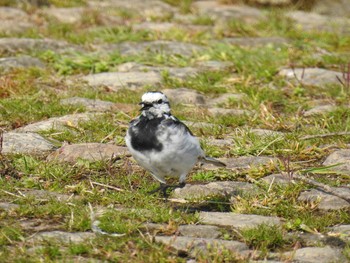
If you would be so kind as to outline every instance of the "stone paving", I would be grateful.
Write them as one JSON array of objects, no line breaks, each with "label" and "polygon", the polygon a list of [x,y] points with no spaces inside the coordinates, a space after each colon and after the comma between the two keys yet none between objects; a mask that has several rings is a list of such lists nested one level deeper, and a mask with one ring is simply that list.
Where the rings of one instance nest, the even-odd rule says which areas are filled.
[{"label": "stone paving", "polygon": [[[106,112],[118,109],[118,105],[109,101],[87,99],[80,97],[71,97],[61,101],[62,105],[81,105],[86,112],[52,118],[29,124],[3,134],[2,154],[17,154],[44,155],[48,159],[75,164],[81,159],[92,161],[106,160],[113,157],[126,158],[130,157],[125,147],[97,142],[66,145],[58,148],[39,133],[50,129],[63,130],[68,125],[79,126],[79,123],[95,118],[99,112]],[[200,225],[181,225],[176,234],[171,236],[159,235],[154,236],[155,241],[165,244],[180,252],[184,253],[190,258],[195,258],[202,253],[208,253],[208,247],[221,249],[225,248],[243,259],[254,258],[254,252],[246,244],[233,240],[224,240],[220,231],[228,227],[236,229],[251,228],[264,224],[281,225],[284,218],[255,215],[199,211]],[[185,78],[193,76],[202,71],[225,71],[234,69],[235,65],[221,61],[200,61],[193,67],[181,68],[152,66],[129,62],[118,66],[118,71],[75,76],[73,79],[84,82],[93,87],[106,86],[116,93],[122,89],[139,90],[146,86],[161,87],[162,79],[161,72],[166,71],[174,78]],[[50,39],[14,38],[0,38],[0,52],[9,55],[0,59],[0,68],[7,70],[24,67],[46,67],[42,60],[28,56],[16,56],[17,53],[33,50],[55,50],[59,52],[68,52],[72,50],[85,50],[86,47],[78,46],[61,41]],[[199,44],[162,40],[148,42],[108,44],[95,45],[92,52],[108,53],[118,51],[123,56],[149,52],[191,57],[193,53],[199,53],[208,48]],[[193,105],[206,108],[207,112],[215,116],[229,115],[249,115],[253,113],[246,110],[221,108],[230,100],[242,100],[244,94],[227,93],[215,98],[210,98],[200,92],[183,87],[184,88],[162,90],[174,104]],[[205,199],[214,196],[231,197],[253,194],[261,191],[257,185],[251,182],[219,181],[205,184],[190,184],[181,189],[176,189],[171,197],[187,200]],[[266,18],[265,13],[257,8],[240,5],[225,6],[218,3],[221,1],[195,1],[192,6],[194,15],[207,15],[216,22],[208,31],[223,27],[227,19],[237,19],[253,24]],[[158,0],[146,1],[89,1],[88,9],[114,7],[140,11],[145,18],[157,16],[173,16],[183,22],[181,26],[187,30],[208,30],[207,26],[199,29],[184,22],[184,16],[176,8]],[[309,246],[290,251],[263,262],[347,262],[340,248]],[[288,83],[298,81],[304,85],[321,87],[336,83],[341,76],[339,72],[317,68],[284,68],[277,73]],[[1,24],[0,33],[20,32],[36,25],[35,19],[23,11],[15,8],[0,7]],[[317,189],[311,189],[300,194],[299,201],[316,205],[319,210],[338,210],[350,207],[349,201]],[[95,238],[95,232],[75,232],[51,231],[47,228],[41,228],[39,232],[27,240],[34,243],[49,239],[65,243],[76,243]],[[291,11],[286,15],[305,30],[331,31],[335,29],[329,24],[329,16],[299,11]],[[231,171],[263,166],[278,161],[272,156],[245,156],[236,158],[219,158],[227,164],[226,170]],[[76,23],[81,21],[86,10],[82,8],[48,8],[38,12],[66,23]],[[288,39],[277,37],[248,37],[246,38],[224,38],[222,41],[238,46],[245,47],[265,45],[288,45]],[[350,174],[349,149],[340,149],[330,154],[323,163],[326,166],[341,163],[334,170]],[[132,26],[133,30],[167,31],[179,26],[176,22],[160,23],[146,21]],[[291,181],[281,174],[273,174],[259,180],[268,184],[288,185]],[[68,200],[73,197],[41,191],[24,193],[39,199],[57,198],[61,200]],[[336,235],[345,240],[349,240],[350,225],[338,225],[329,230],[329,235]],[[305,117],[329,112],[335,110],[337,106],[328,104],[314,107],[304,113]],[[250,132],[258,136],[283,137],[285,133],[264,129],[251,129]],[[339,17],[333,21],[338,24],[338,30],[345,34],[350,34],[350,19]],[[15,203],[0,202],[0,210],[10,211],[19,207]],[[230,146],[232,140],[209,140],[208,144]],[[121,21],[106,13],[105,23],[117,24]],[[335,192],[350,193],[348,186],[332,188]],[[206,164],[201,169],[214,170],[219,168]],[[200,125],[212,125],[200,122],[189,125],[194,127]],[[149,232],[160,227],[155,228],[148,225],[145,230]],[[30,226],[23,223],[24,229]],[[125,108],[134,106],[126,104]],[[322,10],[322,5],[316,8]],[[186,18],[191,22],[191,16]]]}]

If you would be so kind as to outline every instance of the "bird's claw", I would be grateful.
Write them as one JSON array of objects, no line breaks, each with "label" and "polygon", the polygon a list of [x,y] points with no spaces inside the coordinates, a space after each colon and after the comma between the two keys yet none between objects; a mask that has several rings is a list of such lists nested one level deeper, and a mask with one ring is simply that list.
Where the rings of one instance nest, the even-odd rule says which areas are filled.
[{"label": "bird's claw", "polygon": [[168,198],[169,194],[168,195],[167,191],[169,188],[171,191],[177,188],[183,188],[185,185],[185,183],[180,183],[177,185],[169,185],[162,183],[161,182],[160,186],[153,190],[148,192],[148,194],[153,194],[157,192],[161,192],[164,198]]}]

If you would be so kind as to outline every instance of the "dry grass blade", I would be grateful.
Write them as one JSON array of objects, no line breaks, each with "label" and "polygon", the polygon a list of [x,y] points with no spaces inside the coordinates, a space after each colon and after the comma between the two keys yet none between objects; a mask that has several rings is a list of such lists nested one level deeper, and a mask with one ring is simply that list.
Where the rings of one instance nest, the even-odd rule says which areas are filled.
[{"label": "dry grass blade", "polygon": [[121,237],[126,235],[127,234],[112,233],[108,233],[104,231],[99,227],[100,221],[95,219],[97,218],[96,217],[91,204],[92,203],[88,203],[89,208],[90,212],[91,228],[92,231],[96,234],[105,235],[115,237]]},{"label": "dry grass blade", "polygon": [[334,190],[329,186],[311,179],[299,174],[294,174],[293,176],[293,180],[294,179],[305,182],[306,183],[321,189],[323,191],[327,193],[338,197],[350,203],[350,197],[346,194],[340,194]]},{"label": "dry grass blade", "polygon": [[2,190],[0,190],[6,194],[10,195],[11,196],[18,197],[16,198],[21,198],[24,196],[17,195],[8,191]]},{"label": "dry grass blade", "polygon": [[91,181],[90,183],[93,185],[95,185],[107,188],[121,192],[122,192],[126,191],[123,189],[108,185],[96,182]]},{"label": "dry grass blade", "polygon": [[169,198],[167,199],[163,198],[159,198],[159,200],[168,201],[173,203],[188,204],[216,204],[225,205],[229,205],[232,203],[228,202],[219,201],[207,200],[192,200],[190,201],[185,199],[179,198]]}]

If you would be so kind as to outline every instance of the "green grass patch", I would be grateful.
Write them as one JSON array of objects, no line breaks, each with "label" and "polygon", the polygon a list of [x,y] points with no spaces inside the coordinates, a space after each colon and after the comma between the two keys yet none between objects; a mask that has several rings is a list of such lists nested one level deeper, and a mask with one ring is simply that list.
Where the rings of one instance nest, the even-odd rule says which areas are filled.
[{"label": "green grass patch", "polygon": [[223,72],[212,72],[208,72],[198,73],[196,76],[185,79],[184,80],[168,76],[168,74],[163,74],[164,81],[164,85],[169,88],[177,88],[184,87],[193,89],[203,93],[210,94],[218,94],[223,93],[227,91],[223,84],[221,84],[227,73]]},{"label": "green grass patch", "polygon": [[279,67],[287,63],[288,61],[288,56],[287,49],[283,48],[277,49],[272,47],[256,48],[247,49],[235,46],[224,44],[215,44],[208,53],[211,59],[216,60],[230,61],[234,63],[235,67],[239,74],[244,76],[247,78],[252,77],[259,80],[260,83],[266,83],[272,80],[274,76],[277,72]]},{"label": "green grass patch", "polygon": [[282,248],[287,245],[289,245],[289,240],[285,239],[285,234],[281,228],[276,226],[266,225],[264,224],[254,228],[244,229],[243,228],[240,232],[245,243],[249,246],[254,249],[260,250],[264,255],[269,251],[275,251]]},{"label": "green grass patch", "polygon": [[3,246],[10,245],[18,241],[20,241],[24,239],[23,233],[19,227],[16,227],[16,225],[14,221],[10,222],[2,221],[0,225],[0,245]]},{"label": "green grass patch", "polygon": [[43,0],[46,1],[50,4],[59,7],[68,7],[85,6],[87,4],[86,0],[68,0],[70,1],[62,0],[64,1],[56,0]]},{"label": "green grass patch", "polygon": [[203,16],[197,16],[192,22],[193,24],[198,25],[205,25],[210,26],[214,25],[214,20],[209,16],[201,15]]},{"label": "green grass patch", "polygon": [[185,13],[189,13],[191,11],[191,7],[193,0],[161,0],[164,1],[166,3],[176,7],[179,8],[180,12]]},{"label": "green grass patch", "polygon": [[[117,66],[127,62],[135,62],[151,66],[160,66],[183,67],[188,66],[190,62],[190,59],[181,56],[173,55],[168,55],[161,53],[145,52],[139,55],[125,56],[120,55],[116,47],[116,50],[109,53],[94,53],[88,54],[77,52],[69,54],[60,54],[53,51],[47,51],[37,54],[42,59],[47,62],[58,75],[70,75],[82,73],[87,74],[115,71],[117,71]],[[167,72],[164,69],[163,75],[165,79],[169,79]],[[202,83],[216,81],[203,78]]]},{"label": "green grass patch", "polygon": [[[107,142],[112,141],[123,133],[124,135],[126,131],[126,127],[120,125],[120,116],[109,114],[102,114],[98,118],[94,118],[89,121],[81,121],[78,126],[67,126],[63,129],[53,129],[40,132],[45,136],[59,141],[63,141],[71,143],[102,142]],[[124,121],[126,126],[129,121]],[[123,117],[126,117],[124,115],[120,115]]]},{"label": "green grass patch", "polygon": [[21,127],[27,124],[46,119],[53,117],[65,115],[71,113],[77,112],[77,108],[72,106],[67,107],[59,104],[58,100],[43,96],[38,94],[31,97],[18,98],[1,100],[0,101],[3,107],[0,108],[0,116],[4,117],[5,123],[1,126],[8,128],[12,128],[12,129]]},{"label": "green grass patch", "polygon": [[346,224],[350,222],[350,218],[347,209],[325,213],[321,211],[317,211],[316,206],[308,205],[297,201],[297,198],[302,190],[305,190],[307,186],[300,184],[290,184],[286,186],[275,186],[266,193],[253,196],[249,196],[246,198],[237,198],[232,207],[233,211],[241,213],[258,214],[269,216],[275,215],[286,219],[287,221],[285,227],[289,230],[302,230],[309,229],[309,230],[322,232],[327,231],[327,227],[339,224]]}]

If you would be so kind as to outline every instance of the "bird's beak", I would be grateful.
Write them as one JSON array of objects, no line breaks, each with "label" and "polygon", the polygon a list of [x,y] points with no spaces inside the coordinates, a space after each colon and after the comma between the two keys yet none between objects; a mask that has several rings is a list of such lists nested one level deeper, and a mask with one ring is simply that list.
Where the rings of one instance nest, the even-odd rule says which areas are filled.
[{"label": "bird's beak", "polygon": [[147,110],[152,107],[152,104],[144,103],[145,102],[141,102],[138,104],[142,106],[140,110],[141,111]]}]

